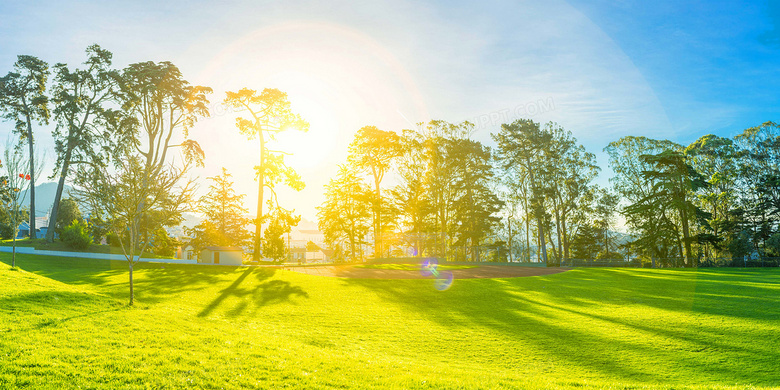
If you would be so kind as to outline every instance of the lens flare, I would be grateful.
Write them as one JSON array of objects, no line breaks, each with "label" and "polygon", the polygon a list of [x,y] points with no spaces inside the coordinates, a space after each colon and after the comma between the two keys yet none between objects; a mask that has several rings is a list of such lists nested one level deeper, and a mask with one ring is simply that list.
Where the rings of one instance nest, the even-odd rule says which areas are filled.
[{"label": "lens flare", "polygon": [[429,276],[435,276],[439,274],[437,269],[438,265],[438,261],[434,257],[429,259],[425,259],[422,263],[420,269],[421,275],[428,277]]},{"label": "lens flare", "polygon": [[454,275],[449,271],[442,271],[437,277],[434,282],[434,286],[437,290],[442,291],[449,289],[453,285]]}]

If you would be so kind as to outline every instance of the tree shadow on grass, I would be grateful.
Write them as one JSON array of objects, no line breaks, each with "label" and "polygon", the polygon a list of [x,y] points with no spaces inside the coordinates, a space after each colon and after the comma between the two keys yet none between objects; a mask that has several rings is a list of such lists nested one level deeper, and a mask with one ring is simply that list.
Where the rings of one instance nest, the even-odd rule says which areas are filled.
[{"label": "tree shadow on grass", "polygon": [[[199,317],[207,317],[223,304],[226,299],[232,297],[240,298],[239,303],[225,313],[228,317],[235,317],[244,314],[252,302],[256,309],[267,305],[290,301],[293,296],[308,298],[308,293],[298,286],[293,286],[290,282],[282,280],[267,280],[275,274],[276,268],[248,268],[229,286],[221,291],[219,295],[198,314]],[[251,274],[255,274],[255,280],[245,281]]]},{"label": "tree shadow on grass", "polygon": [[[440,292],[434,290],[430,281],[408,281],[353,279],[342,279],[345,284],[356,285],[369,289],[388,302],[422,314],[428,319],[456,331],[462,327],[464,334],[476,328],[499,332],[511,340],[518,340],[542,352],[552,364],[577,366],[589,371],[626,381],[665,382],[674,377],[678,381],[689,381],[694,378],[701,383],[739,383],[771,384],[780,380],[780,374],[768,372],[762,363],[746,367],[738,363],[748,356],[758,356],[761,362],[775,361],[780,358],[780,351],[763,347],[768,338],[758,339],[760,331],[745,335],[746,329],[734,329],[704,322],[690,328],[648,321],[642,317],[646,306],[661,310],[650,312],[673,318],[681,314],[688,316],[713,315],[739,316],[739,312],[723,309],[724,299],[729,307],[742,307],[743,319],[767,322],[777,317],[779,304],[773,308],[743,307],[747,299],[764,294],[771,294],[770,286],[754,286],[755,290],[733,297],[713,297],[695,294],[723,287],[717,276],[708,275],[697,281],[695,273],[670,274],[660,280],[646,279],[621,270],[599,270],[595,272],[584,272],[586,279],[575,272],[530,278],[504,279],[457,280],[450,291]],[[624,317],[608,308],[625,303],[634,309],[635,317]],[[653,337],[662,337],[672,344],[659,347],[648,340]],[[682,287],[687,291],[678,292],[666,290]],[[592,324],[593,332],[580,324]],[[615,298],[614,300],[600,304],[599,300]],[[716,365],[702,363],[705,361],[719,361]]]}]

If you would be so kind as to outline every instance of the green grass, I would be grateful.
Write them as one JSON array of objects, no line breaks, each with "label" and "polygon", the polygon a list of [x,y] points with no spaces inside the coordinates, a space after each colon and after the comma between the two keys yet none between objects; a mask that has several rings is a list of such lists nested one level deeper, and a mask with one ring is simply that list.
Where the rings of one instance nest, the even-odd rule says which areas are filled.
[{"label": "green grass", "polygon": [[[418,271],[422,268],[420,264],[364,264],[362,265],[355,265],[356,268],[376,269],[385,270],[395,270]],[[476,268],[476,265],[438,265],[437,268],[439,270],[452,270],[463,269]]]},{"label": "green grass", "polygon": [[327,278],[268,268],[182,265],[139,264],[135,271],[137,304],[127,308],[127,270],[126,263],[18,255],[19,270],[10,270],[7,253],[0,256],[0,388],[227,388],[426,388],[430,389],[563,388],[761,388],[780,384],[780,269],[655,270],[651,269],[579,269],[543,277],[457,280],[449,291],[434,290],[431,280],[379,280]]},{"label": "green grass", "polygon": [[[88,248],[83,250],[71,248],[61,241],[57,240],[52,242],[48,242],[43,238],[34,239],[25,238],[16,240],[16,247],[32,247],[37,250],[61,251],[70,252],[82,252],[108,254],[117,254],[122,255],[123,253],[121,248],[108,245],[90,244]],[[145,258],[173,258],[170,256],[162,256],[146,251],[143,256]],[[13,246],[12,240],[0,240],[0,246]],[[140,251],[136,251],[136,255],[140,254]]]}]

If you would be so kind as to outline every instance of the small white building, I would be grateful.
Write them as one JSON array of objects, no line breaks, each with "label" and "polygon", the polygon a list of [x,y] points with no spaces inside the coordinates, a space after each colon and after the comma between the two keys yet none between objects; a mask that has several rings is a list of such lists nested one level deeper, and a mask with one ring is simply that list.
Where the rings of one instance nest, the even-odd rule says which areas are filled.
[{"label": "small white building", "polygon": [[238,247],[216,246],[210,246],[203,249],[198,259],[199,263],[217,264],[226,265],[243,265],[243,249]]}]

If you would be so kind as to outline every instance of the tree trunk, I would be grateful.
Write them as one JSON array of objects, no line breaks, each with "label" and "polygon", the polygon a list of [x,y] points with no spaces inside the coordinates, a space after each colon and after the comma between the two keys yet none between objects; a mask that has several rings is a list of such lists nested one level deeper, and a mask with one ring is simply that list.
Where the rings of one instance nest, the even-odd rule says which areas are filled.
[{"label": "tree trunk", "polygon": [[29,152],[30,174],[30,220],[29,224],[30,230],[29,229],[31,239],[35,239],[36,235],[35,214],[36,216],[35,207],[35,175],[34,152],[34,142],[32,130],[31,121],[28,114],[27,119],[27,132]]},{"label": "tree trunk", "polygon": [[63,161],[63,165],[58,183],[54,201],[49,218],[48,229],[45,237],[47,242],[53,242],[54,237],[56,221],[62,194],[71,156],[71,149],[69,148],[66,153],[65,157]]},{"label": "tree trunk", "polygon": [[130,296],[129,305],[133,307],[134,301],[133,278],[133,261],[129,262],[129,276]]},{"label": "tree trunk", "polygon": [[253,261],[259,261],[262,253],[262,228],[263,206],[264,178],[264,171],[265,144],[262,133],[259,136],[261,146],[260,149],[260,172],[258,176],[259,187],[258,194],[258,200],[256,224],[255,241],[253,257]]}]

